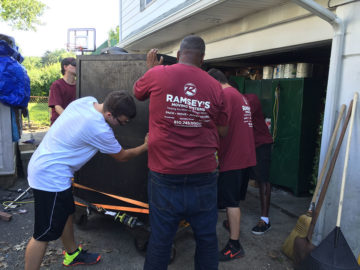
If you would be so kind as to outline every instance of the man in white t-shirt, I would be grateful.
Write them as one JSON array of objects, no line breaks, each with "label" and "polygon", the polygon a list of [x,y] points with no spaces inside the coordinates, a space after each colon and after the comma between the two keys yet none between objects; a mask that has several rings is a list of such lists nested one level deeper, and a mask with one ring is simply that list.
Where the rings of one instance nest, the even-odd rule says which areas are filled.
[{"label": "man in white t-shirt", "polygon": [[33,190],[35,201],[35,218],[34,233],[27,246],[25,257],[25,270],[39,269],[49,241],[61,238],[66,252],[63,263],[66,266],[81,264],[94,264],[100,260],[100,255],[86,252],[75,244],[73,229],[73,214],[75,210],[74,201],[71,188],[71,179],[74,175],[74,172],[78,170],[98,152],[108,154],[120,162],[126,161],[147,151],[147,135],[143,145],[129,149],[123,149],[115,137],[111,126],[124,125],[136,116],[136,106],[132,97],[125,91],[114,91],[109,94],[101,104],[93,97],[80,98],[69,105],[49,130],[30,160],[28,168],[28,181]]}]

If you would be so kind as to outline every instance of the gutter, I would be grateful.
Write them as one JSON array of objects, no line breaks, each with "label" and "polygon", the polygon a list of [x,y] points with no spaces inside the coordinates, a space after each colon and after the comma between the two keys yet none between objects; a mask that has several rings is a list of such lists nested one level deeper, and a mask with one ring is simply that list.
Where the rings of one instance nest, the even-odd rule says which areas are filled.
[{"label": "gutter", "polygon": [[120,12],[119,21],[119,43],[121,43],[123,38],[122,35],[122,13],[123,9],[122,4],[122,0],[120,0],[119,3],[119,14]]},{"label": "gutter", "polygon": [[312,0],[291,0],[296,4],[311,12],[313,14],[317,16],[331,24],[334,30],[334,36],[332,42],[331,54],[330,59],[327,89],[324,116],[322,136],[321,141],[321,146],[319,168],[321,168],[326,154],[326,147],[329,143],[331,134],[335,124],[336,107],[339,96],[342,65],[342,59],[344,47],[345,33],[345,23],[332,12]]}]

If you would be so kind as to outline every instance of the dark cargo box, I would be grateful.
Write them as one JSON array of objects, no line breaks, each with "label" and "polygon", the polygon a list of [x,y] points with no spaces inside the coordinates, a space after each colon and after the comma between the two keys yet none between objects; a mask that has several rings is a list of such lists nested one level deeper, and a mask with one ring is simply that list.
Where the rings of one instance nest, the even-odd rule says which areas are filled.
[{"label": "dark cargo box", "polygon": [[[109,92],[116,90],[126,90],[132,93],[133,83],[146,72],[146,55],[123,54],[121,55],[100,55],[78,56],[77,61],[77,98],[88,96],[94,96],[101,103]],[[75,182],[95,190],[137,200],[143,202],[147,202],[147,152],[125,163],[118,162],[108,155],[97,153],[76,175]],[[114,128],[114,132],[117,139],[124,148],[131,148],[142,144],[145,136],[148,131],[148,101],[142,102],[135,100],[137,108],[137,115],[127,126],[118,126]],[[84,200],[91,203],[136,207],[137,206],[104,195],[99,193],[81,189],[75,189],[75,195]]]}]

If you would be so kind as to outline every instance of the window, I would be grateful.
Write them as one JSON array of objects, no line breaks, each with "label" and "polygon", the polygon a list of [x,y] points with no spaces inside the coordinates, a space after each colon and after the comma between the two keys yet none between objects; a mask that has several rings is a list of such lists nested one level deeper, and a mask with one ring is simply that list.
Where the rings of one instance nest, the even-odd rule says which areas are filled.
[{"label": "window", "polygon": [[144,9],[151,4],[157,0],[140,0],[140,11],[146,10]]}]

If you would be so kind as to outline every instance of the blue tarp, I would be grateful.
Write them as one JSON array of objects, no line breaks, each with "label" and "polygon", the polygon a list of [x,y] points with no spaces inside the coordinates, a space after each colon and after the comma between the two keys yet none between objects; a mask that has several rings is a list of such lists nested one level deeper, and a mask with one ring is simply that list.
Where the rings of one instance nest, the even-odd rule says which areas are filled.
[{"label": "blue tarp", "polygon": [[16,122],[16,116],[15,112],[13,108],[11,108],[11,116],[12,132],[12,141],[14,142],[18,142],[20,138],[19,130]]},{"label": "blue tarp", "polygon": [[7,105],[25,108],[27,107],[30,97],[30,80],[28,76],[25,68],[15,59],[19,59],[21,61],[22,57],[19,53],[8,45],[4,40],[0,40],[0,101]]}]

